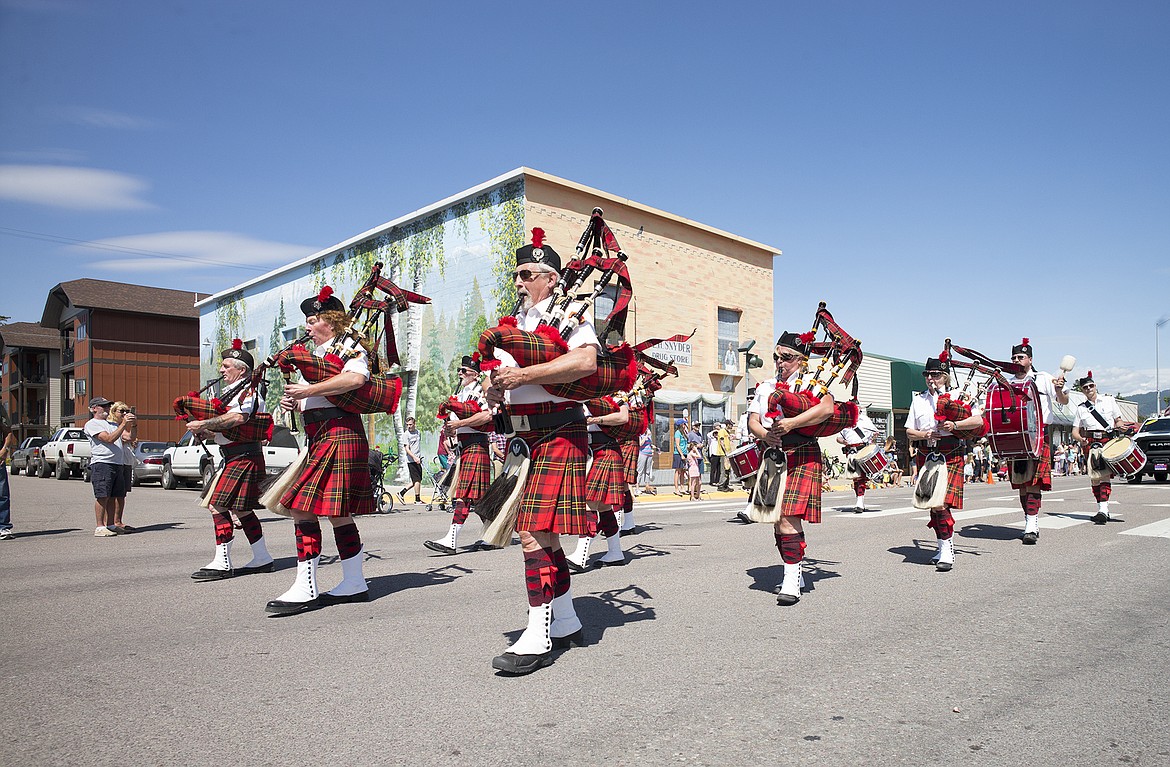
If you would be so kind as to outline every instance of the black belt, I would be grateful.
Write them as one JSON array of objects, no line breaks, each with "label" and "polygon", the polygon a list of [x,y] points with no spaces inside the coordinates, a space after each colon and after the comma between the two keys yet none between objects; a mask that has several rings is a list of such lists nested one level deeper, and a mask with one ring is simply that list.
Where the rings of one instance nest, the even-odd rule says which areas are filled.
[{"label": "black belt", "polygon": [[457,435],[458,441],[462,447],[477,445],[487,446],[489,442],[488,434],[479,433],[481,434],[461,434]]},{"label": "black belt", "polygon": [[966,443],[962,440],[952,436],[942,437],[937,439],[934,446],[930,445],[927,440],[920,440],[915,442],[915,446],[919,451],[928,452],[937,450],[946,451],[951,451],[961,447]]},{"label": "black belt", "polygon": [[796,447],[806,445],[817,441],[815,437],[803,435],[793,432],[782,436],[782,447]]},{"label": "black belt", "polygon": [[616,439],[602,431],[596,432],[589,432],[590,442],[590,447],[617,445],[617,440]]},{"label": "black belt", "polygon": [[527,432],[539,430],[548,430],[579,422],[584,422],[585,417],[583,408],[579,405],[565,410],[542,414],[534,414],[523,416],[514,414],[511,416],[513,428],[516,432]]},{"label": "black belt", "polygon": [[332,407],[316,408],[303,411],[302,416],[304,423],[309,424],[355,415],[338,407]]},{"label": "black belt", "polygon": [[260,457],[262,453],[260,442],[241,442],[225,445],[220,445],[220,451],[222,458],[226,459],[242,455],[248,455],[254,457]]},{"label": "black belt", "polygon": [[1105,439],[1106,435],[1104,431],[1099,430],[1095,431],[1088,431],[1083,433],[1089,438],[1092,439]]}]

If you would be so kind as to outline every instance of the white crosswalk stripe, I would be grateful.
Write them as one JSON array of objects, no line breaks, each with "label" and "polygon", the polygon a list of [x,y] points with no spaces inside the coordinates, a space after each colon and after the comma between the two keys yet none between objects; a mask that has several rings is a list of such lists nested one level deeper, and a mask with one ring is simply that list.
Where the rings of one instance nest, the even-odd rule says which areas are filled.
[{"label": "white crosswalk stripe", "polygon": [[[952,515],[956,522],[986,517],[1010,514],[1019,514],[1022,516],[1022,509],[1018,508],[992,507],[986,508],[974,509],[952,512]],[[930,520],[929,515],[914,518],[917,520]],[[922,511],[917,509],[912,509],[915,511]],[[1021,520],[1020,526],[1024,525]]]},{"label": "white crosswalk stripe", "polygon": [[1163,520],[1134,528],[1120,531],[1120,534],[1127,535],[1132,535],[1148,537],[1159,537],[1170,538],[1170,519]]}]

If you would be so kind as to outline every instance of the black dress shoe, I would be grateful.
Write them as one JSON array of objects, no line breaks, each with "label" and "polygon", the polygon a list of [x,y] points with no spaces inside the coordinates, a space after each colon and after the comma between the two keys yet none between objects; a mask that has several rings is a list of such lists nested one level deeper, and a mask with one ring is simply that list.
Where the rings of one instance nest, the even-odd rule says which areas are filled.
[{"label": "black dress shoe", "polygon": [[936,571],[943,572],[947,572],[951,570],[953,565],[949,563],[939,561],[935,563]]},{"label": "black dress shoe", "polygon": [[270,562],[265,564],[253,567],[244,567],[238,568],[235,572],[239,575],[244,575],[262,573],[270,573],[275,571],[275,562]]},{"label": "black dress shoe", "polygon": [[583,647],[585,643],[583,629],[578,630],[564,637],[555,637],[551,638],[553,650],[559,650],[569,649],[573,645]]},{"label": "black dress shoe", "polygon": [[795,595],[791,595],[780,593],[777,597],[777,604],[781,606],[790,606],[799,602],[800,597]]},{"label": "black dress shoe", "polygon": [[234,577],[238,571],[202,568],[191,574],[191,578],[198,581],[213,581],[227,579]]},{"label": "black dress shoe", "polygon": [[439,553],[451,555],[456,554],[458,550],[435,541],[428,540],[423,542],[426,548]]},{"label": "black dress shoe", "polygon": [[1035,532],[1025,532],[1022,537],[1022,543],[1026,545],[1035,545],[1037,542],[1039,537],[1039,533]]},{"label": "black dress shoe", "polygon": [[268,602],[265,608],[265,612],[278,616],[291,615],[316,609],[321,605],[319,598],[303,602],[289,602],[278,600],[272,600]]},{"label": "black dress shoe", "polygon": [[474,551],[491,551],[500,549],[503,547],[492,545],[481,540],[478,541],[469,548]]},{"label": "black dress shoe", "polygon": [[746,524],[754,524],[754,522],[746,512],[741,511],[736,514],[736,518]]},{"label": "black dress shoe", "polygon": [[328,592],[321,593],[317,600],[320,606],[328,606],[352,603],[365,603],[370,601],[369,591],[367,590],[350,595],[334,595]]},{"label": "black dress shoe", "polygon": [[625,566],[628,561],[624,555],[621,560],[607,561],[603,559],[598,559],[596,565],[597,567],[620,566]]},{"label": "black dress shoe", "polygon": [[856,514],[860,514],[864,512],[864,508],[862,507],[854,507],[852,511]]},{"label": "black dress shoe", "polygon": [[518,655],[510,652],[506,652],[492,660],[492,667],[497,670],[510,675],[525,675],[533,672],[552,663],[552,651],[534,655]]},{"label": "black dress shoe", "polygon": [[1097,525],[1105,525],[1109,521],[1109,517],[1105,513],[1098,511],[1091,519],[1092,522]]},{"label": "black dress shoe", "polygon": [[635,525],[627,529],[620,529],[620,535],[624,536],[637,535],[645,529],[638,525]]},{"label": "black dress shoe", "polygon": [[585,566],[579,565],[572,560],[566,559],[566,563],[572,573],[584,573],[593,568],[586,562]]}]

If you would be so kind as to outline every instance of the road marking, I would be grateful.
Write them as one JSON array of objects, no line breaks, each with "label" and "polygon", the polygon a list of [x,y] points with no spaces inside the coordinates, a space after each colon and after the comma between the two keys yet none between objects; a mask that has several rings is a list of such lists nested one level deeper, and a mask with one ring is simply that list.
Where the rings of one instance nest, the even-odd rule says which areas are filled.
[{"label": "road marking", "polygon": [[866,509],[862,514],[848,513],[842,514],[843,518],[862,519],[872,519],[906,514],[921,511],[912,507],[900,507],[896,508],[874,510]]},{"label": "road marking", "polygon": [[[1147,537],[1159,537],[1170,538],[1170,518],[1157,522],[1122,531],[1119,534],[1142,536]],[[1170,504],[1158,504],[1161,506],[1166,506]]]},{"label": "road marking", "polygon": [[[1091,521],[1091,515],[1085,514],[1057,513],[1059,514],[1045,513],[1040,515],[1038,522],[1039,529],[1061,529],[1087,523]],[[1024,529],[1025,524],[1023,522],[1015,522],[1008,526]]]},{"label": "road marking", "polygon": [[[957,511],[952,512],[953,518],[957,521],[963,521],[985,517],[1002,515],[1007,514],[1022,514],[1022,509],[1016,508],[988,507],[988,508]],[[930,520],[929,516],[915,517],[916,520]],[[922,511],[917,509],[912,509],[915,511]]]}]

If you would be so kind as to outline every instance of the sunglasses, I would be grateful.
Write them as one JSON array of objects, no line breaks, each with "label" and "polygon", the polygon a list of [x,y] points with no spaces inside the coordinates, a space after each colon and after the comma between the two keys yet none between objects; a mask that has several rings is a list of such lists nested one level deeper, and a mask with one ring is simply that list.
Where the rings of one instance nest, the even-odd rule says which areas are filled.
[{"label": "sunglasses", "polygon": [[477,372],[472,369],[468,368],[460,368],[456,371],[460,374],[464,374],[473,373]]},{"label": "sunglasses", "polygon": [[1085,384],[1081,387],[1084,389],[1094,389],[1096,388],[1095,384]]},{"label": "sunglasses", "polygon": [[777,354],[774,353],[773,357],[774,361],[791,362],[802,358],[801,355],[787,353]]},{"label": "sunglasses", "polygon": [[923,373],[923,377],[942,377],[947,374],[943,372],[937,371],[927,371]]},{"label": "sunglasses", "polygon": [[521,281],[526,282],[532,281],[535,277],[550,274],[549,272],[526,270],[526,269],[514,271],[514,277],[518,277]]},{"label": "sunglasses", "polygon": [[1027,355],[1018,354],[1020,355],[1013,355],[1011,358],[1012,361],[1020,360],[1024,360],[1029,359]]}]

